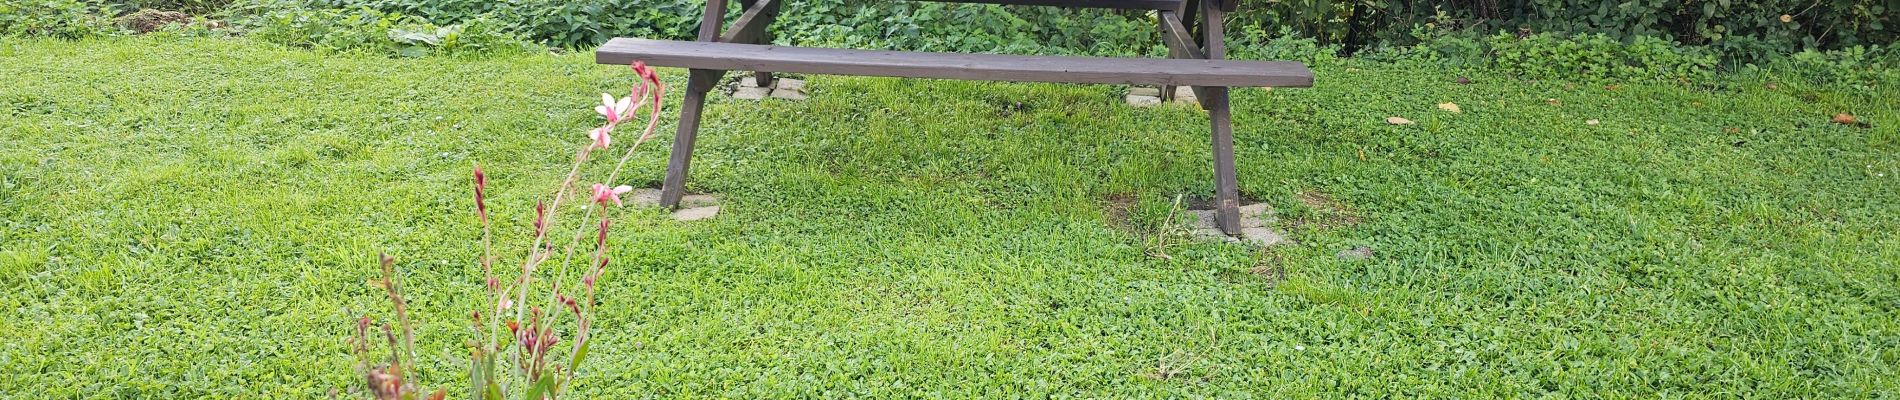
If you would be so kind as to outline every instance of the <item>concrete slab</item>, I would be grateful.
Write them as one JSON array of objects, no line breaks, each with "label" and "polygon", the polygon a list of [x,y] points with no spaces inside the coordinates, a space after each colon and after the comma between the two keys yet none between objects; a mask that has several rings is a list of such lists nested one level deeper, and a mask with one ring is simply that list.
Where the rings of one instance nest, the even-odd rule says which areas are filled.
[{"label": "concrete slab", "polygon": [[1136,107],[1149,107],[1161,104],[1161,99],[1157,96],[1142,96],[1130,94],[1124,98],[1128,105]]},{"label": "concrete slab", "polygon": [[[629,193],[630,203],[638,206],[649,207],[655,207],[659,206],[660,189],[642,188]],[[683,196],[679,206],[683,208],[694,208],[719,205],[721,200],[715,195],[707,194],[688,194]]]},{"label": "concrete slab", "polygon": [[797,91],[802,93],[805,83],[803,80],[784,78],[775,79],[774,90],[788,90]]},{"label": "concrete slab", "polygon": [[1198,101],[1191,87],[1177,87],[1175,91],[1174,100],[1176,103],[1191,104],[1198,104]]},{"label": "concrete slab", "polygon": [[807,96],[802,91],[779,89],[775,89],[771,91],[771,97],[785,100],[798,101],[806,100]]},{"label": "concrete slab", "polygon": [[760,100],[770,95],[771,91],[769,88],[765,88],[741,85],[732,93],[732,98],[742,100]]},{"label": "concrete slab", "polygon": [[1270,223],[1278,219],[1269,205],[1265,203],[1256,203],[1241,207],[1241,234],[1237,236],[1230,236],[1219,230],[1215,221],[1216,212],[1212,210],[1188,210],[1195,218],[1195,223],[1192,229],[1194,236],[1201,238],[1227,241],[1234,243],[1242,243],[1260,246],[1272,246],[1290,242],[1285,233],[1270,227]]},{"label": "concrete slab", "polygon": [[695,221],[716,217],[720,210],[720,206],[708,206],[704,207],[682,209],[673,213],[673,218],[678,221]]}]

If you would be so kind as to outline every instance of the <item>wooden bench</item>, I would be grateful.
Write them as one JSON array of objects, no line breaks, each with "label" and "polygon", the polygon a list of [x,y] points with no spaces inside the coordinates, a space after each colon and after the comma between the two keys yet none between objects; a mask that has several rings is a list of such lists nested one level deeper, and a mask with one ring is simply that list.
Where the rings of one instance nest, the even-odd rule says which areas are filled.
[{"label": "wooden bench", "polygon": [[689,68],[691,72],[661,196],[661,205],[672,208],[681,200],[706,94],[730,71],[752,71],[760,85],[768,85],[774,72],[999,81],[1159,85],[1166,96],[1174,85],[1192,87],[1201,106],[1208,111],[1211,123],[1216,191],[1217,226],[1228,235],[1240,235],[1238,185],[1234,159],[1228,87],[1310,87],[1314,81],[1311,71],[1297,62],[1224,60],[1222,16],[1240,0],[939,0],[973,3],[1156,10],[1158,28],[1171,56],[1167,59],[1033,56],[885,51],[767,46],[766,27],[773,21],[783,0],[738,0],[745,10],[726,32],[720,31],[726,0],[709,0],[696,42],[623,38],[614,38],[595,52],[598,64],[626,64],[637,60],[656,66]]}]

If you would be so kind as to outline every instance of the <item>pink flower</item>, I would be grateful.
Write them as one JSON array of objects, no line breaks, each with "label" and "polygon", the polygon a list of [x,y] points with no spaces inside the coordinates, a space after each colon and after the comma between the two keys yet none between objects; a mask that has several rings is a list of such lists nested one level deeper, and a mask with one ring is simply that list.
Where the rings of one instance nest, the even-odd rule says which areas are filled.
[{"label": "pink flower", "polygon": [[605,244],[610,226],[610,220],[603,218],[600,223],[599,226],[597,242],[597,248],[605,248]]},{"label": "pink flower", "polygon": [[617,206],[623,206],[622,201],[618,195],[631,191],[632,187],[624,185],[610,188],[606,185],[597,183],[592,186],[594,197],[594,201],[603,205],[610,200]]},{"label": "pink flower", "polygon": [[607,126],[604,126],[593,129],[589,134],[593,141],[595,147],[602,149],[608,149],[612,141],[611,132],[611,128]]},{"label": "pink flower", "polygon": [[626,117],[626,113],[631,109],[633,97],[622,98],[617,100],[611,95],[606,93],[602,93],[603,104],[596,107],[596,111],[608,120],[609,124],[616,124]]},{"label": "pink flower", "polygon": [[[659,90],[662,86],[655,70],[641,61],[635,61],[631,66],[631,68],[641,80],[640,84],[634,86],[632,91],[631,96],[636,97],[640,97],[645,94],[651,94],[656,104],[660,100],[659,95]],[[648,91],[649,86],[656,90]]]}]

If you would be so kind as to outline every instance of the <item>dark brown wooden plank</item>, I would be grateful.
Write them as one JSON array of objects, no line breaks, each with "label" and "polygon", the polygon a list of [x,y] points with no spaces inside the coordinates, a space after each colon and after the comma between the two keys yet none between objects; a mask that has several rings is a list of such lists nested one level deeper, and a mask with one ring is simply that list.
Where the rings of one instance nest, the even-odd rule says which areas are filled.
[{"label": "dark brown wooden plank", "polygon": [[1203,38],[1202,49],[1206,59],[1219,60],[1224,58],[1225,51],[1224,36],[1224,13],[1218,2],[1211,0],[1203,0],[1202,7],[1202,30]]},{"label": "dark brown wooden plank", "polygon": [[727,0],[708,0],[706,9],[702,16],[701,25],[697,33],[698,40],[703,41],[714,41],[719,37]]},{"label": "dark brown wooden plank", "polygon": [[1202,59],[1207,58],[1200,47],[1196,44],[1192,35],[1174,12],[1168,11],[1159,12],[1161,33],[1163,41],[1170,50],[1183,53],[1179,58]]},{"label": "dark brown wooden plank", "polygon": [[[1160,11],[1158,15],[1159,24],[1163,40],[1170,51],[1170,58],[1193,59],[1203,59],[1207,58],[1182,22],[1173,11]],[[1204,108],[1207,94],[1203,87],[1189,86],[1194,93],[1197,101],[1202,102]],[[1172,87],[1163,87],[1164,100],[1170,100]]]},{"label": "dark brown wooden plank", "polygon": [[[772,36],[769,26],[774,22],[784,1],[772,0],[741,0],[741,4],[745,6],[749,12],[753,5],[757,4],[764,1],[771,1],[770,8],[764,10],[769,18],[762,23],[767,27],[761,31],[754,40],[746,41],[744,43],[765,44],[770,43]],[[758,87],[769,87],[773,86],[773,78],[772,73],[761,71],[754,71],[753,76]]]},{"label": "dark brown wooden plank", "polygon": [[1313,81],[1312,72],[1298,62],[1036,56],[911,52],[789,47],[731,43],[669,41],[616,37],[596,51],[596,62],[604,64],[625,64],[638,60],[657,66],[715,70],[735,70],[821,74],[1006,81],[1196,86],[1283,87],[1309,87]]},{"label": "dark brown wooden plank", "polygon": [[[668,167],[664,178],[661,192],[660,205],[666,208],[676,207],[683,197],[685,185],[700,123],[705,100],[710,88],[707,79],[691,79],[681,104],[681,114],[677,124],[676,134],[670,151]],[[695,77],[713,72],[709,71],[694,70]]]},{"label": "dark brown wooden plank", "polygon": [[1204,41],[1201,33],[1204,24],[1200,23],[1199,14],[1201,8],[1201,4],[1200,0],[1185,0],[1178,14],[1180,19],[1188,29],[1189,36],[1194,38],[1193,42],[1196,48],[1202,48]]},{"label": "dark brown wooden plank", "polygon": [[730,43],[758,43],[767,27],[775,18],[778,0],[758,0],[749,6],[740,17],[732,26],[718,41]]},{"label": "dark brown wooden plank", "polygon": [[1208,87],[1203,94],[1202,104],[1209,114],[1211,129],[1211,141],[1215,173],[1216,199],[1216,225],[1224,234],[1241,235],[1238,185],[1231,119],[1231,111],[1228,87]]},{"label": "dark brown wooden plank", "polygon": [[[714,42],[719,40],[721,36],[721,31],[727,0],[708,0],[705,12],[703,12],[697,38],[700,42]],[[688,89],[697,87],[710,88],[723,76],[725,70],[712,70],[708,71],[694,71],[689,77]],[[630,61],[619,64],[630,64]]]},{"label": "dark brown wooden plank", "polygon": [[1103,8],[1124,9],[1171,10],[1180,6],[1182,0],[920,0],[925,1],[1013,5],[1048,6],[1076,8]]}]

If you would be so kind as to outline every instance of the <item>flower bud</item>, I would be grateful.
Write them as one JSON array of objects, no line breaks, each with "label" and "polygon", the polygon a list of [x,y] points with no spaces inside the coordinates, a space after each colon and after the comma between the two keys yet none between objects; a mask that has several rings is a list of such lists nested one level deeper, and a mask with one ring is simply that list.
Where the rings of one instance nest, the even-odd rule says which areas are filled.
[{"label": "flower bud", "polygon": [[546,231],[546,207],[545,202],[537,202],[536,209],[536,217],[533,223],[534,232],[537,237],[544,235]]}]

